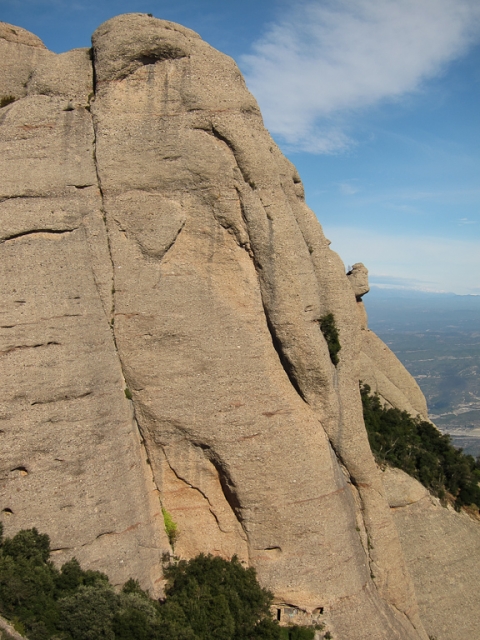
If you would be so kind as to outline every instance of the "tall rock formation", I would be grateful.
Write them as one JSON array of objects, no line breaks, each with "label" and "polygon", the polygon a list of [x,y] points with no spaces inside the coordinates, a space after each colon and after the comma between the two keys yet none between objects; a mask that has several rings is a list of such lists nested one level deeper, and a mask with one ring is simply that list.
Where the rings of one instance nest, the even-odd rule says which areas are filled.
[{"label": "tall rock formation", "polygon": [[[358,381],[374,378],[383,397],[395,405],[390,384],[420,413],[424,408],[410,378],[396,360],[397,373],[386,372],[395,357],[362,328],[356,297],[339,257],[331,250],[313,213],[306,207],[300,177],[266,132],[258,108],[234,62],[184,27],[141,14],[129,14],[109,20],[95,31],[92,51],[79,49],[55,56],[32,35],[11,25],[1,26],[3,107],[0,112],[1,336],[1,515],[8,534],[32,525],[49,534],[59,563],[75,555],[84,566],[104,570],[117,585],[133,576],[154,594],[162,591],[161,555],[172,550],[164,528],[162,508],[170,513],[179,528],[174,553],[185,558],[204,552],[237,557],[256,568],[260,582],[274,592],[278,616],[302,622],[325,621],[335,638],[350,639],[426,639],[397,533],[364,429]],[[319,323],[326,314],[334,315],[341,346],[338,365],[333,364]]]},{"label": "tall rock formation", "polygon": [[407,564],[414,581],[422,620],[430,637],[439,640],[458,638],[464,640],[477,640],[480,636],[478,617],[478,600],[480,568],[480,523],[470,517],[465,512],[457,513],[450,507],[446,508],[419,483],[399,469],[387,469],[383,475],[387,496],[401,540]]},{"label": "tall rock formation", "polygon": [[110,324],[112,269],[94,156],[94,131],[87,101],[94,90],[89,50],[75,50],[58,56],[45,50],[35,37],[15,27],[2,25],[2,61],[9,71],[2,78],[2,97],[17,98],[0,111],[1,134],[0,209],[1,366],[0,425],[2,494],[0,508],[7,532],[33,526],[51,535],[55,555],[60,562],[73,555],[86,565],[106,568],[117,583],[141,574],[144,584],[160,585],[162,577],[159,565],[162,547],[167,545],[153,479],[142,450],[131,404],[124,395],[125,384]]}]

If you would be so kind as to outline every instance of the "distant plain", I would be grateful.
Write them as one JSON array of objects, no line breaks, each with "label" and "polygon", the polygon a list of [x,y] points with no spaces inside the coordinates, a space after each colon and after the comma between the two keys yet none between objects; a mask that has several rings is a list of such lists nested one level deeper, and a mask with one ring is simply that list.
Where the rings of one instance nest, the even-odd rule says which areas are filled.
[{"label": "distant plain", "polygon": [[467,296],[388,289],[373,287],[364,299],[369,319],[369,326],[391,349],[416,379],[426,398],[430,417],[439,429],[450,434],[454,445],[463,448],[464,452],[476,456],[480,455],[480,296]]}]

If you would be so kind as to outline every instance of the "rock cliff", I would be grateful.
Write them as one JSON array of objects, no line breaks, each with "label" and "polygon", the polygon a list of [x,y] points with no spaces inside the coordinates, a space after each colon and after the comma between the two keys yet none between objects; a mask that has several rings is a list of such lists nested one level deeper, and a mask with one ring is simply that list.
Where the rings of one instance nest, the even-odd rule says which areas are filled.
[{"label": "rock cliff", "polygon": [[[274,592],[279,618],[310,622],[321,619],[334,636],[343,639],[426,639],[396,527],[365,433],[358,379],[368,382],[391,404],[426,416],[425,401],[414,381],[382,342],[367,329],[361,301],[367,279],[360,264],[348,275],[305,202],[300,177],[265,130],[259,110],[234,62],[184,27],[139,13],[111,18],[93,33],[93,50],[79,49],[55,56],[33,35],[7,24],[0,27],[2,57],[0,131],[1,406],[1,514],[7,534],[32,525],[49,534],[59,564],[75,555],[84,567],[105,570],[117,585],[134,576],[155,595],[162,590],[161,557],[172,550],[164,526],[162,507],[178,525],[174,554],[189,558],[202,551],[240,559],[256,568],[260,581]],[[334,316],[341,348],[334,366],[319,322],[328,313]]]},{"label": "rock cliff", "polygon": [[465,513],[457,513],[451,508],[444,508],[422,485],[399,469],[387,469],[383,475],[385,488],[396,526],[399,532],[408,568],[413,578],[423,623],[430,637],[445,640],[453,638],[476,639],[480,637],[478,621],[478,593],[480,570],[480,524]]}]

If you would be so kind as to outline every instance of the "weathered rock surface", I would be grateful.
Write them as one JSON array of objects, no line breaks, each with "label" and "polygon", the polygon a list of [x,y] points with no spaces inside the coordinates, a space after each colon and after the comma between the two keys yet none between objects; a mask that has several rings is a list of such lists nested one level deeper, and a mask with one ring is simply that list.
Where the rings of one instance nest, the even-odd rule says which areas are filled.
[{"label": "weathered rock surface", "polygon": [[438,640],[465,639],[476,639],[480,637],[478,621],[478,584],[480,572],[480,525],[466,514],[442,507],[437,499],[432,497],[417,481],[398,469],[387,469],[383,475],[387,496],[390,502],[395,522],[399,532],[408,566],[414,581],[422,619],[428,634]]},{"label": "weathered rock surface", "polygon": [[420,415],[423,419],[428,419],[428,412],[425,399],[416,381],[408,372],[395,355],[372,331],[366,329],[362,332],[363,342],[360,369],[360,379],[371,387],[372,391],[377,392],[386,403],[392,406],[406,411],[414,416]]},{"label": "weathered rock surface", "polygon": [[[86,566],[107,570],[115,583],[121,584],[133,573],[149,588],[161,587],[160,556],[169,545],[163,528],[159,501],[135,423],[131,403],[125,398],[123,377],[110,325],[112,269],[93,154],[94,133],[91,116],[84,107],[69,109],[69,100],[93,90],[91,69],[86,75],[86,52],[57,55],[47,52],[51,67],[45,64],[46,57],[30,56],[28,95],[1,109],[0,254],[0,338],[1,395],[0,402],[1,481],[1,510],[7,533],[32,526],[49,533],[58,563],[74,555]],[[24,47],[46,51],[25,35],[20,43],[7,42],[12,48],[8,60],[18,63],[22,83]],[[15,83],[5,93],[18,95]]]},{"label": "weathered rock surface", "polygon": [[[303,617],[322,615],[333,635],[346,639],[426,639],[394,522],[364,429],[358,381],[374,380],[383,398],[422,405],[410,377],[359,320],[357,299],[339,257],[332,252],[313,213],[306,207],[300,179],[263,127],[260,113],[234,62],[183,27],[139,13],[109,19],[93,35],[93,55],[82,49],[55,56],[22,34],[22,42],[6,41],[8,47],[19,47],[17,76],[2,91],[20,98],[0,111],[0,267],[2,396],[0,434],[2,444],[0,509],[7,535],[30,525],[50,534],[59,563],[75,554],[84,566],[105,570],[118,585],[132,575],[154,592],[161,588],[161,556],[169,547],[160,507],[169,511],[179,528],[174,553],[189,558],[201,551],[239,558],[256,567],[260,581],[274,592],[278,608],[299,608]],[[334,315],[341,341],[338,366],[333,366],[318,320],[328,312]],[[38,58],[24,54],[24,46],[43,52]],[[357,267],[364,280],[354,286],[364,293],[366,273]]]},{"label": "weathered rock surface", "polygon": [[44,44],[39,38],[22,28],[0,22],[0,57],[1,63],[0,86],[0,100],[5,97],[13,97],[17,99],[26,95],[26,86],[31,74],[37,65],[48,59],[53,59],[56,55],[47,50]]}]

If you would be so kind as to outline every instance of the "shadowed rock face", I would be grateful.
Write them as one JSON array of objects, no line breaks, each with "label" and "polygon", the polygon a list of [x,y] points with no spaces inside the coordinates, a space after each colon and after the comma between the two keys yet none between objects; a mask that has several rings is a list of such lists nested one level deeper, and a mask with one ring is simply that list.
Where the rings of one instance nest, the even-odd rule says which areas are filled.
[{"label": "shadowed rock face", "polygon": [[[118,585],[132,575],[154,592],[161,588],[161,554],[170,550],[160,510],[161,504],[179,525],[175,554],[189,558],[201,551],[230,557],[234,554],[257,569],[260,581],[275,593],[276,602],[316,614],[321,608],[329,629],[341,638],[402,639],[426,638],[396,531],[364,430],[358,385],[364,339],[355,296],[339,257],[332,252],[313,213],[305,205],[300,178],[264,129],[260,113],[233,60],[211,48],[189,29],[139,13],[109,19],[93,35],[93,53],[80,49],[56,56],[47,51],[38,61],[29,49],[41,47],[34,38],[4,39],[10,61],[18,60],[19,76],[29,69],[24,93],[4,87],[4,93],[20,98],[1,110],[1,318],[2,414],[2,514],[7,534],[29,525],[50,533],[59,563],[74,555],[87,567],[104,569]],[[341,342],[338,366],[333,366],[319,320],[333,313]]]}]

